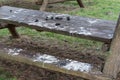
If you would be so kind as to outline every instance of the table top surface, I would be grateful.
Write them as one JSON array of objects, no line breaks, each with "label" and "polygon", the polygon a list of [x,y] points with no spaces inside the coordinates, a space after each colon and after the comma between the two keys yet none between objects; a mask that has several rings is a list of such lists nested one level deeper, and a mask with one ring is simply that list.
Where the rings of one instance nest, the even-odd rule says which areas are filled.
[{"label": "table top surface", "polygon": [[13,7],[7,6],[3,6],[1,7],[0,8],[0,22],[5,22],[11,24],[24,25],[28,26],[32,28],[46,30],[52,32],[60,33],[70,35],[77,37],[86,38],[95,40],[104,42],[108,42],[113,38],[114,30],[115,32],[116,22],[112,21],[98,19],[82,17],[78,16],[73,16],[66,14],[53,13],[40,11],[27,9]]}]

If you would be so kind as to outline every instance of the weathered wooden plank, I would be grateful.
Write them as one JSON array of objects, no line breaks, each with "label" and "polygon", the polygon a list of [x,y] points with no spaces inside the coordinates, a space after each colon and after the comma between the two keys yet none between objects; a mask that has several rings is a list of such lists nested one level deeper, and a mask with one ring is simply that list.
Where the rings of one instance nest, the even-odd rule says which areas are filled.
[{"label": "weathered wooden plank", "polygon": [[29,26],[29,27],[34,29],[41,30],[41,29],[47,31],[58,33],[62,34],[67,35],[78,37],[90,39],[100,41],[107,43],[110,43],[112,38],[113,38],[113,34],[115,29],[116,23],[116,22],[104,20],[98,19],[88,18],[76,16],[72,16],[65,14],[60,14],[45,12],[35,10],[31,10],[20,8],[11,7],[7,6],[4,6],[0,8],[0,21],[6,22],[12,24],[23,25],[27,27]]},{"label": "weathered wooden plank", "polygon": [[112,41],[110,52],[110,55],[107,60],[105,65],[104,70],[103,72],[108,75],[114,78],[116,78],[117,75],[120,71],[120,16],[118,22],[115,32],[114,37]]},{"label": "weathered wooden plank", "polygon": [[20,54],[20,51],[23,51],[20,49],[16,49],[18,48],[12,49],[5,48],[6,51],[0,50],[0,58],[5,59],[12,60],[24,63],[31,65],[32,65],[42,68],[51,70],[61,72],[63,73],[72,75],[85,78],[85,79],[96,80],[111,80],[111,79],[104,76],[103,75],[100,71],[95,71],[95,69],[93,73],[92,71],[93,67],[94,68],[91,64],[79,62],[77,61],[66,59],[62,59],[62,60],[59,58],[54,57],[54,56],[43,54],[37,54],[32,56],[28,55],[24,55]]}]

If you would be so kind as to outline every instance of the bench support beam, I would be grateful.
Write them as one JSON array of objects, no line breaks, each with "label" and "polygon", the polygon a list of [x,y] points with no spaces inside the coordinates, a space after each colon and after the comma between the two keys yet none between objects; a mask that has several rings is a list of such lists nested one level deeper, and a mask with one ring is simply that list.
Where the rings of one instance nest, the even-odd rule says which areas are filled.
[{"label": "bench support beam", "polygon": [[78,3],[81,8],[84,8],[84,6],[81,0],[77,0]]},{"label": "bench support beam", "polygon": [[47,7],[49,0],[43,0],[42,6],[40,7],[40,11],[45,11],[45,10]]},{"label": "bench support beam", "polygon": [[104,70],[103,72],[107,75],[113,77],[111,78],[116,78],[118,73],[120,72],[120,16],[118,22],[116,29],[113,40],[112,41],[110,51],[110,55],[107,60],[105,65]]},{"label": "bench support beam", "polygon": [[[41,11],[45,11],[45,8],[46,10],[48,3],[49,5],[49,0],[43,0],[42,3],[41,7],[40,8]],[[77,0],[78,3],[81,8],[84,8],[84,6],[81,0]],[[64,1],[65,0],[63,0],[63,1]]]},{"label": "bench support beam", "polygon": [[17,32],[15,26],[16,28],[16,25],[10,24],[8,24],[7,27],[12,36],[12,38],[19,38],[19,34]]}]

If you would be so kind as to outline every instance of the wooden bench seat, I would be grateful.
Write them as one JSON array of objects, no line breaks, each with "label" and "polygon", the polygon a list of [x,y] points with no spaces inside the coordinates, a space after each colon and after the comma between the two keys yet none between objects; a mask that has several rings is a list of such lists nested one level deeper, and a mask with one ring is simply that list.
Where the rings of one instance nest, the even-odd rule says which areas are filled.
[{"label": "wooden bench seat", "polygon": [[93,80],[111,80],[111,79],[107,77],[99,70],[97,70],[97,68],[91,64],[87,63],[85,63],[69,59],[63,59],[63,58],[61,59],[60,57],[56,57],[51,55],[43,54],[39,54],[39,53],[34,55],[24,54],[24,55],[19,52],[20,51],[25,51],[25,50],[17,48],[13,49],[5,48],[5,50],[3,49],[1,50],[0,48],[0,58],[2,59],[6,59],[20,62],[25,63],[27,64],[36,66],[42,68],[54,71],[62,72],[63,73],[72,75],[88,79]]},{"label": "wooden bench seat", "polygon": [[21,8],[17,8],[13,7],[4,6],[0,8],[0,21],[7,22],[5,23],[13,24],[21,26],[21,25],[32,28],[37,30],[41,30],[53,32],[68,35],[78,37],[90,39],[100,41],[107,43],[110,43],[112,38],[113,38],[113,34],[115,29],[116,23],[116,22],[104,20],[98,19],[88,18],[75,16],[71,16],[66,14],[60,14],[45,12],[38,11],[34,10],[30,10]]},{"label": "wooden bench seat", "polygon": [[[45,12],[34,10],[32,10],[20,8],[5,6],[4,6],[0,8],[0,22],[6,23],[7,25],[7,27],[14,38],[18,38],[19,36],[15,29],[16,26],[23,26],[34,29],[39,30],[47,31],[61,34],[66,35],[83,38],[93,40],[99,41],[105,43],[110,44],[110,49],[109,51],[110,55],[106,61],[105,66],[104,66],[102,71],[92,71],[95,73],[99,73],[97,74],[91,74],[91,72],[87,72],[79,70],[79,71],[70,70],[66,70],[65,67],[60,67],[59,61],[65,61],[69,59],[61,60],[59,57],[59,60],[56,58],[52,56],[54,59],[58,60],[58,62],[48,63],[45,62],[40,60],[39,61],[35,61],[39,56],[36,58],[35,56],[33,57],[27,57],[17,54],[18,55],[11,53],[13,54],[4,53],[6,52],[0,53],[0,57],[3,58],[17,61],[25,63],[32,65],[34,65],[38,67],[52,70],[62,72],[64,73],[82,77],[87,79],[94,80],[114,80],[119,72],[120,72],[120,53],[120,18],[119,16],[118,22],[111,21],[98,19],[81,17],[77,16],[72,16],[65,14],[61,14]],[[72,61],[74,62],[74,59],[67,62],[71,63],[73,62],[69,62]],[[65,63],[64,66],[68,64],[68,63]],[[76,61],[79,63],[81,62]],[[35,57],[35,60],[32,59],[34,59]]]}]

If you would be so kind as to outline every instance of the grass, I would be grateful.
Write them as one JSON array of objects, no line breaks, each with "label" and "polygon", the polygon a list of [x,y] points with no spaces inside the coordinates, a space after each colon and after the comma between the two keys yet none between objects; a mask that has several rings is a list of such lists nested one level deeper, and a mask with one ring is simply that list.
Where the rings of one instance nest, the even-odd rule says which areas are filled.
[{"label": "grass", "polygon": [[[73,10],[67,12],[68,14],[81,16],[88,17],[97,18],[109,20],[113,20],[116,21],[118,17],[120,10],[120,0],[83,0],[86,7],[87,8],[79,8],[77,3],[74,1],[62,3],[64,4],[63,5],[72,7],[71,6],[78,8],[77,9]],[[95,45],[99,46],[100,43],[99,43],[92,41],[81,39],[76,38],[72,37],[70,37],[62,35],[52,33],[48,32],[44,32],[38,33],[37,31],[26,28],[18,28],[19,33],[23,35],[26,35],[36,38],[50,39],[62,41],[65,40],[69,41],[70,44],[73,44],[74,42],[78,43],[89,44],[86,46],[91,45]],[[8,79],[9,74],[10,73],[4,72],[4,71],[0,66],[0,80],[15,80],[17,79],[12,78],[14,79],[10,79],[10,78]],[[8,30],[6,29],[2,29],[4,30],[0,30],[0,37],[8,36],[9,34]],[[61,13],[66,13],[66,10],[60,11],[59,10],[56,12]]]},{"label": "grass", "polygon": [[16,80],[16,78],[12,78],[9,72],[6,72],[3,67],[0,67],[0,80]]},{"label": "grass", "polygon": [[[120,5],[120,0],[83,0],[86,7],[87,8],[82,8],[78,10],[71,12],[68,14],[81,16],[90,17],[99,18],[103,19],[112,20],[117,20],[118,16],[120,12],[120,7],[119,3]],[[69,5],[70,4],[76,6],[77,6],[77,2],[69,2],[71,3],[67,2],[65,4]]]}]

